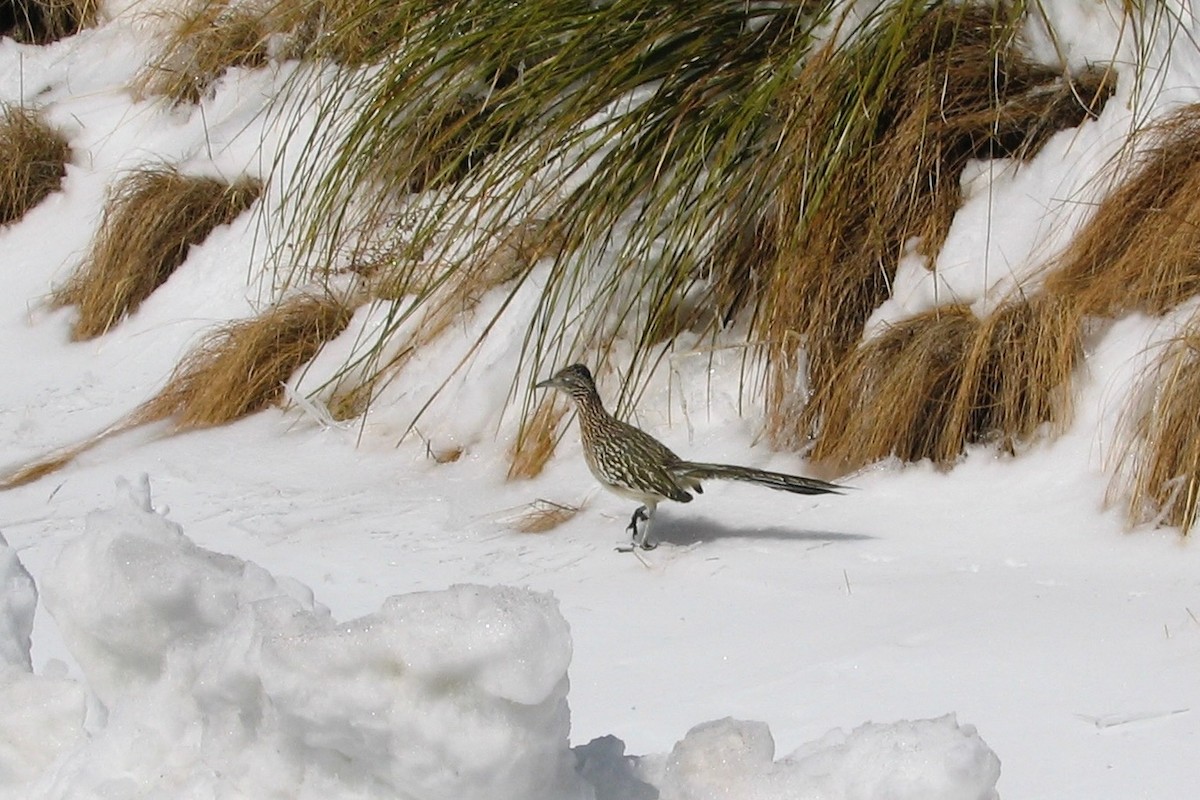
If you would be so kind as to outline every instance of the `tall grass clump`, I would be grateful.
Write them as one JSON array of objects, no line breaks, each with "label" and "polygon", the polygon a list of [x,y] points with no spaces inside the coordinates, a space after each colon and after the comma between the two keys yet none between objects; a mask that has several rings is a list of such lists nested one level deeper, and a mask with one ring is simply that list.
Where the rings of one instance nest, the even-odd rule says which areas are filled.
[{"label": "tall grass clump", "polygon": [[257,179],[243,178],[231,183],[214,178],[184,175],[172,167],[154,167],[133,172],[118,184],[107,201],[99,230],[80,269],[52,295],[54,304],[78,306],[78,315],[71,333],[78,340],[100,336],[134,310],[182,264],[191,246],[204,240],[215,227],[228,223],[249,207],[260,194],[263,186]]},{"label": "tall grass clump", "polygon": [[30,44],[47,44],[74,34],[80,30],[95,24],[100,0],[1,0],[0,5],[0,36],[8,36],[19,42]]},{"label": "tall grass clump", "polygon": [[806,62],[793,102],[790,127],[781,141],[782,171],[795,179],[782,187],[777,203],[781,229],[775,262],[765,286],[759,331],[770,346],[769,428],[776,442],[802,446],[821,426],[830,385],[842,380],[868,315],[888,297],[899,258],[912,251],[932,267],[960,203],[960,175],[968,161],[979,158],[1031,159],[1054,131],[1077,125],[1100,111],[1115,85],[1112,74],[1091,70],[1064,80],[1061,71],[1029,62],[1017,37],[1024,4],[895,3],[884,6],[874,24],[843,46],[824,50]]},{"label": "tall grass clump", "polygon": [[552,455],[558,440],[560,424],[568,411],[567,406],[560,403],[556,397],[547,397],[539,404],[534,412],[524,423],[509,453],[509,467],[507,475],[509,479],[526,479],[535,477],[540,474]]},{"label": "tall grass clump", "polygon": [[[618,338],[632,344],[618,414],[682,332],[698,342],[741,320],[767,360],[769,427],[777,444],[806,445],[825,426],[826,402],[860,339],[867,316],[887,297],[898,259],[913,251],[933,264],[960,202],[959,175],[972,158],[1030,159],[1053,133],[1097,115],[1112,91],[1113,75],[1092,69],[1071,77],[1026,59],[1017,34],[1031,6],[915,0],[884,4],[867,21],[851,22],[846,4],[828,0],[773,5],[728,1],[591,3],[584,0],[530,0],[516,16],[503,0],[455,0],[439,4],[412,2],[382,40],[405,42],[369,70],[343,71],[318,107],[318,133],[297,143],[308,155],[290,195],[300,209],[290,221],[304,264],[353,263],[383,229],[395,231],[397,257],[388,263],[391,284],[403,288],[370,351],[391,354],[447,283],[469,278],[472,257],[530,223],[552,221],[562,235],[547,252],[496,287],[512,300],[537,270],[537,304],[526,323],[520,370],[528,379],[581,356],[604,362]],[[525,394],[525,419],[536,412]],[[346,372],[362,372],[360,356]],[[373,356],[380,370],[392,360]]]},{"label": "tall grass clump", "polygon": [[[814,29],[828,21],[835,3],[827,1],[751,7],[741,2],[595,4],[578,0],[536,0],[516,16],[505,1],[412,4],[412,17],[389,38],[407,42],[374,70],[347,74],[322,111],[324,126],[306,145],[313,167],[295,190],[303,210],[292,222],[314,263],[361,249],[357,232],[377,230],[400,218],[404,257],[392,263],[393,283],[411,290],[378,341],[383,350],[429,300],[428,264],[438,264],[437,281],[456,281],[468,268],[474,251],[491,249],[515,230],[552,222],[562,234],[542,259],[515,275],[504,291],[519,292],[534,266],[546,271],[538,306],[527,325],[523,367],[532,376],[586,350],[605,352],[619,334],[634,340],[638,363],[653,362],[670,342],[663,335],[682,330],[713,333],[737,301],[744,264],[728,257],[732,249],[719,232],[733,225],[752,229],[760,223],[758,210],[779,178],[763,165],[778,136],[778,101],[813,42]],[[343,114],[346,94],[357,98],[352,114]]]},{"label": "tall grass clump", "polygon": [[1126,503],[1130,522],[1175,526],[1187,535],[1195,523],[1200,502],[1200,320],[1194,317],[1187,330],[1166,344],[1162,352],[1144,376],[1123,418],[1125,440],[1117,470],[1110,488],[1110,497],[1120,496]]},{"label": "tall grass clump", "polygon": [[0,109],[0,153],[4,154],[0,166],[0,225],[14,222],[52,193],[60,188],[70,156],[70,146],[63,135],[45,123],[35,111],[16,106],[6,106]]}]

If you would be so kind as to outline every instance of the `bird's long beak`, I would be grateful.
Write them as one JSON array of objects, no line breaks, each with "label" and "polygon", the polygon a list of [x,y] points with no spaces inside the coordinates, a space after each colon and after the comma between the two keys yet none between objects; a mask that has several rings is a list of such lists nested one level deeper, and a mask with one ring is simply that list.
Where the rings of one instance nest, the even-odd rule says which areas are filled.
[{"label": "bird's long beak", "polygon": [[558,387],[553,377],[548,379],[543,380],[535,384],[534,388],[540,389],[553,388]]}]

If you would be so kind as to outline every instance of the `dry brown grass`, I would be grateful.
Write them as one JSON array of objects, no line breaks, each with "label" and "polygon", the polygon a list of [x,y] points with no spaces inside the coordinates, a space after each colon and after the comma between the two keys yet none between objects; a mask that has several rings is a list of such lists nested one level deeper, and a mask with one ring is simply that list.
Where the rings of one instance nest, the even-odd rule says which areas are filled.
[{"label": "dry brown grass", "polygon": [[5,106],[0,124],[0,204],[0,226],[17,220],[51,193],[59,189],[70,157],[70,147],[65,137],[42,121],[35,111],[15,106]]},{"label": "dry brown grass", "polygon": [[79,341],[103,334],[134,310],[183,263],[191,246],[204,240],[215,227],[230,222],[258,198],[263,186],[256,179],[244,178],[232,184],[212,178],[183,175],[171,167],[138,170],[120,182],[107,203],[101,225],[85,261],[68,282],[55,291],[52,300],[56,305],[76,305],[79,313],[71,334]]},{"label": "dry brown grass", "polygon": [[1061,431],[1072,418],[1071,376],[1082,359],[1082,319],[1075,304],[1050,296],[1039,296],[1008,301],[995,310],[980,324],[964,359],[960,383],[935,459],[946,464],[956,458],[969,443],[993,442],[1013,453],[1019,444],[1031,440],[1044,430]]},{"label": "dry brown grass", "polygon": [[1124,496],[1131,522],[1175,526],[1187,535],[1196,521],[1200,492],[1200,319],[1196,319],[1188,332],[1169,343],[1143,380],[1124,419],[1126,441],[1119,468],[1110,487],[1110,498]]},{"label": "dry brown grass", "polygon": [[20,466],[0,475],[0,491],[14,488],[31,483],[57,471],[73,461],[77,456],[97,445],[106,438],[108,434],[101,434],[77,445],[59,450],[28,464]]},{"label": "dry brown grass", "polygon": [[231,6],[224,0],[208,0],[175,15],[159,54],[134,81],[134,91],[139,96],[161,96],[176,104],[197,102],[207,94],[216,80],[232,67],[262,67],[268,60],[267,41],[268,33],[262,13],[243,5]]},{"label": "dry brown grass", "polygon": [[927,312],[891,326],[858,346],[849,355],[837,381],[824,386],[820,404],[826,411],[810,456],[844,472],[893,455],[906,461],[937,457],[962,378],[964,362],[980,323],[967,306],[948,306]]},{"label": "dry brown grass", "polygon": [[1156,316],[1200,292],[1200,147],[1200,105],[1191,105],[1142,133],[1155,143],[1141,155],[1130,178],[1115,188],[1099,205],[1091,219],[1076,236],[1045,280],[1045,290],[1076,302],[1085,314],[1110,317],[1138,310]]},{"label": "dry brown grass", "polygon": [[83,28],[93,26],[96,22],[99,0],[3,0],[0,4],[0,36],[10,36],[17,41],[30,44],[47,44],[74,34]]},{"label": "dry brown grass", "polygon": [[507,475],[508,479],[526,479],[535,477],[540,474],[554,452],[559,436],[559,426],[568,409],[566,405],[558,402],[556,397],[550,396],[542,400],[533,414],[524,420],[517,437],[509,451],[510,464]]},{"label": "dry brown grass", "polygon": [[281,1],[272,13],[277,16],[281,14],[293,20],[298,16],[303,19],[306,33],[306,53],[313,58],[325,58],[347,66],[360,66],[378,61],[404,43],[396,38],[396,32],[410,28],[422,15],[437,12],[437,4],[415,3],[410,0],[396,0],[392,2],[379,2],[375,0],[329,0],[305,3],[301,0],[294,3],[296,10],[288,9],[289,3]]},{"label": "dry brown grass", "polygon": [[572,519],[584,506],[573,506],[540,499],[529,504],[527,508],[513,519],[511,523],[516,529],[524,533],[537,534],[545,533]]},{"label": "dry brown grass", "polygon": [[315,297],[300,295],[280,303],[255,318],[234,322],[213,332],[179,364],[163,389],[132,414],[133,425],[171,418],[175,430],[209,427],[226,423],[279,402],[285,381],[299,368],[313,358],[322,346],[345,329],[354,313],[351,305],[339,299],[327,296]]},{"label": "dry brown grass", "polygon": [[[960,202],[960,173],[972,158],[1002,156],[1024,159],[1033,156],[1053,132],[1097,114],[1112,91],[1112,75],[1088,71],[1069,85],[1055,72],[1026,61],[991,7],[948,5],[921,17],[892,79],[880,83],[879,111],[870,129],[857,131],[858,142],[839,142],[837,152],[825,153],[829,131],[843,129],[848,89],[872,62],[853,48],[813,56],[803,74],[784,143],[785,173],[804,177],[785,184],[776,211],[782,238],[765,285],[761,335],[773,348],[768,410],[769,429],[775,442],[796,445],[805,441],[823,414],[822,400],[862,333],[866,318],[888,295],[898,261],[913,241],[918,252],[931,258],[938,254]],[[791,355],[801,345],[805,349],[808,380],[818,407],[803,415],[795,413],[805,402],[795,394],[797,362]],[[829,162],[822,179],[814,178],[811,165]]]},{"label": "dry brown grass", "polygon": [[908,461],[928,458],[941,465],[951,465],[970,443],[994,443],[1011,453],[1046,430],[1060,430],[1069,422],[1072,408],[1071,378],[1082,357],[1081,319],[1074,305],[1048,296],[1008,301],[981,322],[966,306],[940,307],[895,324],[858,346],[839,367],[837,379],[826,385],[818,403],[825,412],[810,455],[841,472],[892,456]]},{"label": "dry brown grass", "polygon": [[299,295],[276,305],[257,317],[231,323],[212,333],[184,358],[161,391],[126,417],[99,434],[0,475],[0,491],[33,482],[64,467],[81,454],[108,439],[139,426],[170,419],[175,432],[224,424],[281,401],[284,382],[316,355],[322,345],[346,329],[353,313],[352,304],[328,296],[314,297]]},{"label": "dry brown grass", "polygon": [[402,0],[388,3],[375,0],[265,0],[255,3],[233,3],[228,0],[195,0],[187,8],[171,15],[167,36],[157,57],[135,81],[135,91],[141,96],[162,96],[177,104],[198,102],[228,69],[236,67],[258,68],[272,61],[296,58],[327,59],[353,67],[375,62],[400,44],[392,33],[411,17],[416,4]]}]

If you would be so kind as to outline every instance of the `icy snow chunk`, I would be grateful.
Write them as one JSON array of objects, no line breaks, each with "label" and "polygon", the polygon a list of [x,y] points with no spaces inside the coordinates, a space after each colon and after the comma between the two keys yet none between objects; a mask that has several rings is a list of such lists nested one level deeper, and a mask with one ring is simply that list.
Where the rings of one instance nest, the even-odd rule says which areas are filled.
[{"label": "icy snow chunk", "polygon": [[81,732],[85,711],[85,701],[82,689],[71,680],[36,676],[31,673],[30,645],[37,591],[33,580],[4,538],[0,534],[0,789],[16,787],[34,779],[64,750],[75,742]]},{"label": "icy snow chunk", "polygon": [[63,678],[35,675],[18,667],[0,665],[0,796],[32,796],[26,791],[16,791],[37,778],[62,754],[75,744],[82,735],[86,708],[85,692],[75,681]]},{"label": "icy snow chunk", "polygon": [[12,665],[21,667],[27,671],[31,668],[30,656],[31,634],[37,597],[34,582],[4,538],[0,533],[0,665]]},{"label": "icy snow chunk", "polygon": [[766,724],[725,719],[698,725],[659,764],[648,758],[644,770],[661,790],[661,800],[800,800],[878,800],[995,800],[1000,762],[971,726],[959,726],[952,715],[940,719],[863,725],[848,735],[836,730],[785,758],[774,762],[774,743]]},{"label": "icy snow chunk", "polygon": [[318,784],[336,774],[346,787],[386,786],[395,791],[423,787],[415,796],[434,798],[569,797],[568,787],[575,782],[567,744],[569,732],[566,671],[571,653],[566,625],[551,598],[516,589],[458,585],[448,590],[389,598],[379,612],[341,625],[315,618],[281,601],[261,601],[246,608],[211,648],[194,693],[203,719],[206,759],[239,771],[238,788],[277,789],[269,774],[311,771]]},{"label": "icy snow chunk", "polygon": [[84,535],[65,546],[44,582],[45,602],[96,696],[106,704],[122,692],[160,678],[165,655],[174,647],[198,647],[231,621],[241,604],[270,596],[292,593],[302,606],[320,615],[329,612],[313,604],[310,591],[293,581],[277,581],[256,565],[201,549],[184,536],[180,527],[152,511],[148,481],[144,476],[136,487],[120,482],[125,497],[118,507],[91,512],[86,519]]},{"label": "icy snow chunk", "polygon": [[48,578],[48,604],[68,644],[107,711],[103,727],[57,771],[48,797],[109,796],[352,798],[403,797],[455,800],[567,800],[588,797],[568,746],[567,668],[572,654],[569,630],[553,598],[517,588],[468,586],[389,598],[377,613],[339,624],[302,589],[241,560],[200,549],[174,524],[153,511],[145,483],[116,508],[89,514],[84,534],[66,546]]}]

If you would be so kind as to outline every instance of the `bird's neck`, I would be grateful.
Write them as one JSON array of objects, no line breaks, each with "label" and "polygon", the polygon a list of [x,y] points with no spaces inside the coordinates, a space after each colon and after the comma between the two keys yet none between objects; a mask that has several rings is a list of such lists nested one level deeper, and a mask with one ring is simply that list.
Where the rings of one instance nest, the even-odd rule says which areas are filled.
[{"label": "bird's neck", "polygon": [[594,387],[578,388],[570,394],[576,404],[579,415],[584,424],[600,420],[609,416],[598,393]]}]

